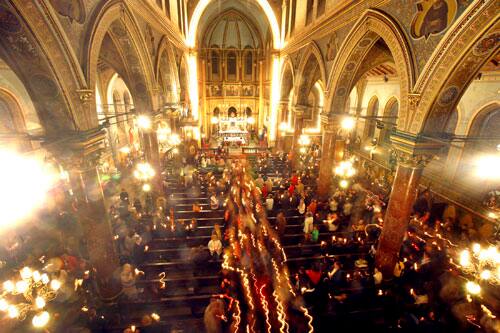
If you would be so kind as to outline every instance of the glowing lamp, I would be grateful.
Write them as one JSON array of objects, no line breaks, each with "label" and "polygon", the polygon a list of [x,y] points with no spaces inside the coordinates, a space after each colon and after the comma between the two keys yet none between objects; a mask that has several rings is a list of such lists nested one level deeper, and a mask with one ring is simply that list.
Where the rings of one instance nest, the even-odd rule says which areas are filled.
[{"label": "glowing lamp", "polygon": [[0,228],[11,227],[11,226],[28,216],[35,208],[39,207],[44,203],[47,193],[59,178],[59,170],[48,170],[48,165],[40,160],[13,152],[7,151],[0,151],[0,181],[2,188],[0,192],[0,211],[2,211],[2,218],[0,221]]},{"label": "glowing lamp", "polygon": [[466,267],[470,265],[471,264],[470,259],[470,254],[468,250],[463,250],[460,254],[460,265]]},{"label": "glowing lamp", "polygon": [[255,118],[251,117],[248,117],[247,119],[247,123],[251,125],[255,124]]},{"label": "glowing lamp", "polygon": [[339,183],[339,185],[340,187],[345,189],[346,188],[350,185],[349,184],[347,180],[341,180]]},{"label": "glowing lamp", "polygon": [[351,117],[347,117],[343,119],[341,123],[341,128],[345,130],[351,130],[354,128],[355,124],[355,120]]},{"label": "glowing lamp", "polygon": [[32,322],[33,326],[37,328],[42,328],[46,326],[49,321],[50,317],[49,313],[46,311],[44,311],[38,314],[33,317]]},{"label": "glowing lamp", "polygon": [[145,115],[139,115],[137,119],[137,123],[140,129],[149,129],[152,127],[152,123],[151,118]]},{"label": "glowing lamp", "polygon": [[211,118],[211,124],[214,125],[219,123],[219,118],[215,116],[214,116],[212,117]]},{"label": "glowing lamp", "polygon": [[468,281],[465,286],[467,291],[471,294],[476,295],[480,293],[481,292],[481,288],[477,283],[470,281]]},{"label": "glowing lamp", "polygon": [[9,317],[13,319],[13,318],[17,318],[19,315],[19,311],[17,307],[13,305],[10,305],[7,310],[7,313]]},{"label": "glowing lamp", "polygon": [[8,310],[9,306],[8,302],[4,299],[0,299],[0,311],[5,312]]},{"label": "glowing lamp", "polygon": [[288,128],[288,124],[286,122],[282,122],[281,124],[280,122],[279,128],[280,132],[284,133],[286,132]]},{"label": "glowing lamp", "polygon": [[38,309],[41,309],[45,307],[46,303],[45,299],[40,296],[35,299],[35,304]]},{"label": "glowing lamp", "polygon": [[484,280],[489,280],[492,276],[491,271],[487,270],[485,270],[480,273],[480,278]]},{"label": "glowing lamp", "polygon": [[21,269],[20,273],[21,277],[23,280],[27,280],[31,278],[32,276],[32,271],[29,267],[25,267]]},{"label": "glowing lamp", "polygon": [[142,190],[145,192],[150,192],[151,190],[151,185],[146,183],[146,185],[145,183],[142,187]]},{"label": "glowing lamp", "polygon": [[61,286],[61,282],[58,280],[52,280],[50,284],[50,288],[55,291],[59,290]]},{"label": "glowing lamp", "polygon": [[125,147],[121,147],[119,150],[120,152],[125,154],[129,154],[131,150],[130,149],[128,146],[123,146]]},{"label": "glowing lamp", "polygon": [[500,155],[488,155],[486,156],[479,157],[476,163],[477,168],[476,171],[477,176],[484,179],[500,179]]},{"label": "glowing lamp", "polygon": [[10,293],[14,291],[15,287],[15,285],[12,281],[8,280],[4,282],[3,285],[4,290]]},{"label": "glowing lamp", "polygon": [[15,287],[15,291],[18,293],[24,293],[27,289],[28,291],[29,286],[28,282],[27,282],[23,280],[21,281],[16,282]]}]

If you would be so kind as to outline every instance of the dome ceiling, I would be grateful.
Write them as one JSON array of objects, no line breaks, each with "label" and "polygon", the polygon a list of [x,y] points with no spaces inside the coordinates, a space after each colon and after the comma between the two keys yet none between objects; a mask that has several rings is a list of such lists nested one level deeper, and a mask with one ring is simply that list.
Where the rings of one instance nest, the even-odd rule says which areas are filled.
[{"label": "dome ceiling", "polygon": [[207,31],[204,35],[203,44],[205,47],[238,48],[236,49],[253,48],[259,48],[261,44],[259,35],[251,22],[236,11],[229,11],[221,16],[214,24],[208,27]]}]

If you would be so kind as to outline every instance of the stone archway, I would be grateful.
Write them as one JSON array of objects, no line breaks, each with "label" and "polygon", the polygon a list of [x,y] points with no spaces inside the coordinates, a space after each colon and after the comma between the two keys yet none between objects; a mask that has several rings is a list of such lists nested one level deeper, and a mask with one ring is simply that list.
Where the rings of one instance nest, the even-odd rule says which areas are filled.
[{"label": "stone archway", "polygon": [[376,10],[368,10],[358,21],[344,41],[333,65],[331,70],[327,87],[328,95],[325,105],[329,108],[330,113],[344,113],[346,102],[352,89],[356,83],[354,79],[363,62],[365,57],[376,42],[381,39],[385,42],[394,60],[398,73],[400,88],[400,115],[398,119],[398,128],[402,129],[406,126],[409,106],[408,101],[415,79],[415,68],[411,50],[404,32],[394,20],[386,14]]},{"label": "stone archway", "polygon": [[156,107],[154,98],[153,88],[155,85],[153,66],[146,46],[140,32],[140,29],[133,15],[124,3],[116,1],[106,2],[97,10],[90,25],[86,35],[85,48],[87,52],[84,55],[82,63],[87,81],[90,87],[95,87],[95,83],[97,79],[97,69],[98,61],[102,48],[102,44],[106,34],[114,36],[115,45],[119,48],[127,68],[128,73],[128,81],[135,106],[143,112],[148,112],[152,110]]},{"label": "stone archway", "polygon": [[0,8],[0,14],[2,18],[2,24],[0,28],[0,55],[21,81],[32,100],[45,134],[48,138],[59,137],[65,133],[71,133],[87,126],[83,120],[85,115],[76,116],[77,106],[64,85],[67,84],[67,77],[62,77],[60,67],[52,61],[54,55],[48,55],[41,39],[34,35],[30,26],[20,15],[16,8],[10,6],[9,2],[5,2]]},{"label": "stone archway", "polygon": [[410,133],[419,133],[423,132],[430,134],[442,131],[452,113],[469,85],[483,65],[498,53],[500,46],[500,15],[497,4],[494,0],[473,3],[454,25],[454,29],[449,31],[431,57],[419,78],[414,90],[416,110],[408,126]]},{"label": "stone archway", "polygon": [[295,104],[300,105],[307,105],[307,98],[316,81],[326,82],[326,70],[321,52],[315,43],[310,43],[304,56],[302,56],[302,60],[299,65],[294,89],[297,93],[295,95]]},{"label": "stone archway", "polygon": [[155,69],[156,79],[160,86],[160,88],[165,96],[164,98],[166,103],[175,103],[179,101],[179,80],[177,66],[175,62],[175,56],[168,38],[165,35],[161,40],[157,52]]}]

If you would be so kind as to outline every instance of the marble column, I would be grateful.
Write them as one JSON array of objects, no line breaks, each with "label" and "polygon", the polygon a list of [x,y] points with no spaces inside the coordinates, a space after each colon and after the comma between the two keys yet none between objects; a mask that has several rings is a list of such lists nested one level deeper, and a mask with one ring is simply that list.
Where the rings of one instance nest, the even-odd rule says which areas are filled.
[{"label": "marble column", "polygon": [[317,192],[320,199],[328,199],[329,194],[332,183],[333,171],[334,166],[343,159],[345,142],[343,138],[339,135],[340,123],[339,119],[329,119],[325,117],[325,119],[322,123],[322,133],[323,131],[321,154],[319,173],[318,187]]},{"label": "marble column", "polygon": [[280,104],[279,114],[278,119],[280,119],[281,120],[277,122],[277,150],[279,151],[283,151],[284,149],[284,142],[285,132],[283,132],[280,128],[282,122],[285,122],[286,116],[288,112],[288,102],[286,101],[281,101]]},{"label": "marble column", "polygon": [[98,292],[103,300],[112,300],[121,292],[121,285],[115,274],[119,268],[119,262],[113,238],[112,230],[106,209],[99,173],[97,168],[100,154],[104,147],[103,143],[105,132],[97,130],[90,132],[84,132],[76,134],[57,147],[47,146],[47,149],[51,150],[56,158],[68,172],[78,220],[82,227],[85,237],[85,242],[90,263],[95,270]]},{"label": "marble column", "polygon": [[398,152],[398,162],[387,209],[384,220],[382,233],[379,239],[379,244],[376,256],[376,265],[381,271],[385,279],[391,279],[393,276],[393,271],[398,259],[399,252],[407,229],[413,205],[416,199],[419,182],[428,159],[426,156],[421,156],[409,155]]},{"label": "marble column", "polygon": [[294,131],[292,144],[293,158],[293,167],[295,170],[299,159],[300,151],[299,153],[300,146],[298,141],[302,133],[303,126],[304,122],[304,107],[296,106],[293,111],[294,119]]}]

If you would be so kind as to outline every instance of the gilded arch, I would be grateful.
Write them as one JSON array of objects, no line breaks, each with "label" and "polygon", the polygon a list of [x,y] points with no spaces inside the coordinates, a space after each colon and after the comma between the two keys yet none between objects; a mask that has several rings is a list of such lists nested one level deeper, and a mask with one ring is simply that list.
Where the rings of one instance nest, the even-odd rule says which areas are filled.
[{"label": "gilded arch", "polygon": [[283,61],[282,70],[280,78],[281,83],[280,87],[281,87],[280,97],[281,101],[288,101],[290,92],[293,88],[295,83],[295,75],[293,65],[288,55]]},{"label": "gilded arch", "polygon": [[[307,96],[309,92],[303,93],[303,90],[311,89],[316,81],[312,76],[317,68],[315,67],[309,68],[311,64],[310,59],[315,59],[318,68],[321,82],[326,82],[326,71],[322,55],[320,50],[316,43],[312,42],[306,46],[306,50],[305,54],[301,57],[301,61],[298,68],[295,85],[294,91],[298,92],[295,94],[296,104],[302,105],[306,105]],[[304,99],[301,98],[302,95]],[[311,65],[314,66],[314,63]]]},{"label": "gilded arch", "polygon": [[387,45],[394,59],[400,83],[400,111],[398,121],[398,128],[403,129],[407,127],[409,108],[409,96],[415,81],[415,66],[410,47],[405,34],[396,22],[386,14],[376,10],[370,9],[360,18],[344,41],[330,72],[327,88],[328,93],[326,105],[330,107],[330,113],[343,113],[349,93],[355,84],[353,79],[360,66],[362,61],[371,48],[379,38],[383,39]]},{"label": "gilded arch", "polygon": [[416,84],[414,90],[416,98],[416,110],[408,129],[413,133],[425,132],[430,133],[442,130],[447,119],[457,104],[473,78],[482,66],[496,54],[500,47],[500,14],[498,1],[491,1],[474,2],[457,21],[442,40],[425,67]]},{"label": "gilded arch", "polygon": [[17,97],[8,90],[0,87],[0,99],[8,108],[10,117],[12,121],[13,131],[21,133],[26,131],[26,123],[23,111],[17,98]]},{"label": "gilded arch", "polygon": [[179,79],[178,74],[177,65],[175,61],[175,55],[172,49],[170,42],[167,37],[168,36],[163,36],[159,44],[155,64],[155,74],[157,82],[161,85],[161,70],[162,60],[165,55],[168,62],[169,70],[171,77],[173,77],[174,82],[171,83],[174,88],[172,90],[174,94],[173,98],[175,102],[177,102],[178,96]]},{"label": "gilded arch", "polygon": [[[86,36],[85,49],[88,51],[83,56],[82,62],[85,74],[89,87],[95,87],[95,83],[97,79],[97,65],[102,44],[105,35],[111,30],[113,34],[117,35],[122,49],[126,54],[126,58],[130,71],[131,92],[133,96],[136,106],[144,110],[150,110],[155,106],[153,100],[153,92],[155,85],[153,67],[152,62],[147,51],[148,50],[137,23],[133,15],[125,3],[116,0],[114,1],[104,2],[93,17]],[[125,36],[128,40],[123,40]],[[95,112],[91,115],[95,117]]]},{"label": "gilded arch", "polygon": [[71,86],[76,89],[74,77],[69,77],[72,71],[68,69],[68,73],[62,69],[67,63],[55,63],[54,54],[49,55],[50,43],[55,41],[50,37],[44,39],[33,32],[33,22],[27,22],[26,17],[30,17],[8,2],[4,2],[0,7],[1,14],[3,18],[0,37],[0,53],[3,59],[21,80],[32,100],[41,124],[47,137],[59,136],[63,133],[73,132],[85,126],[82,116],[78,117],[78,109],[80,105],[76,91],[71,91]]}]

